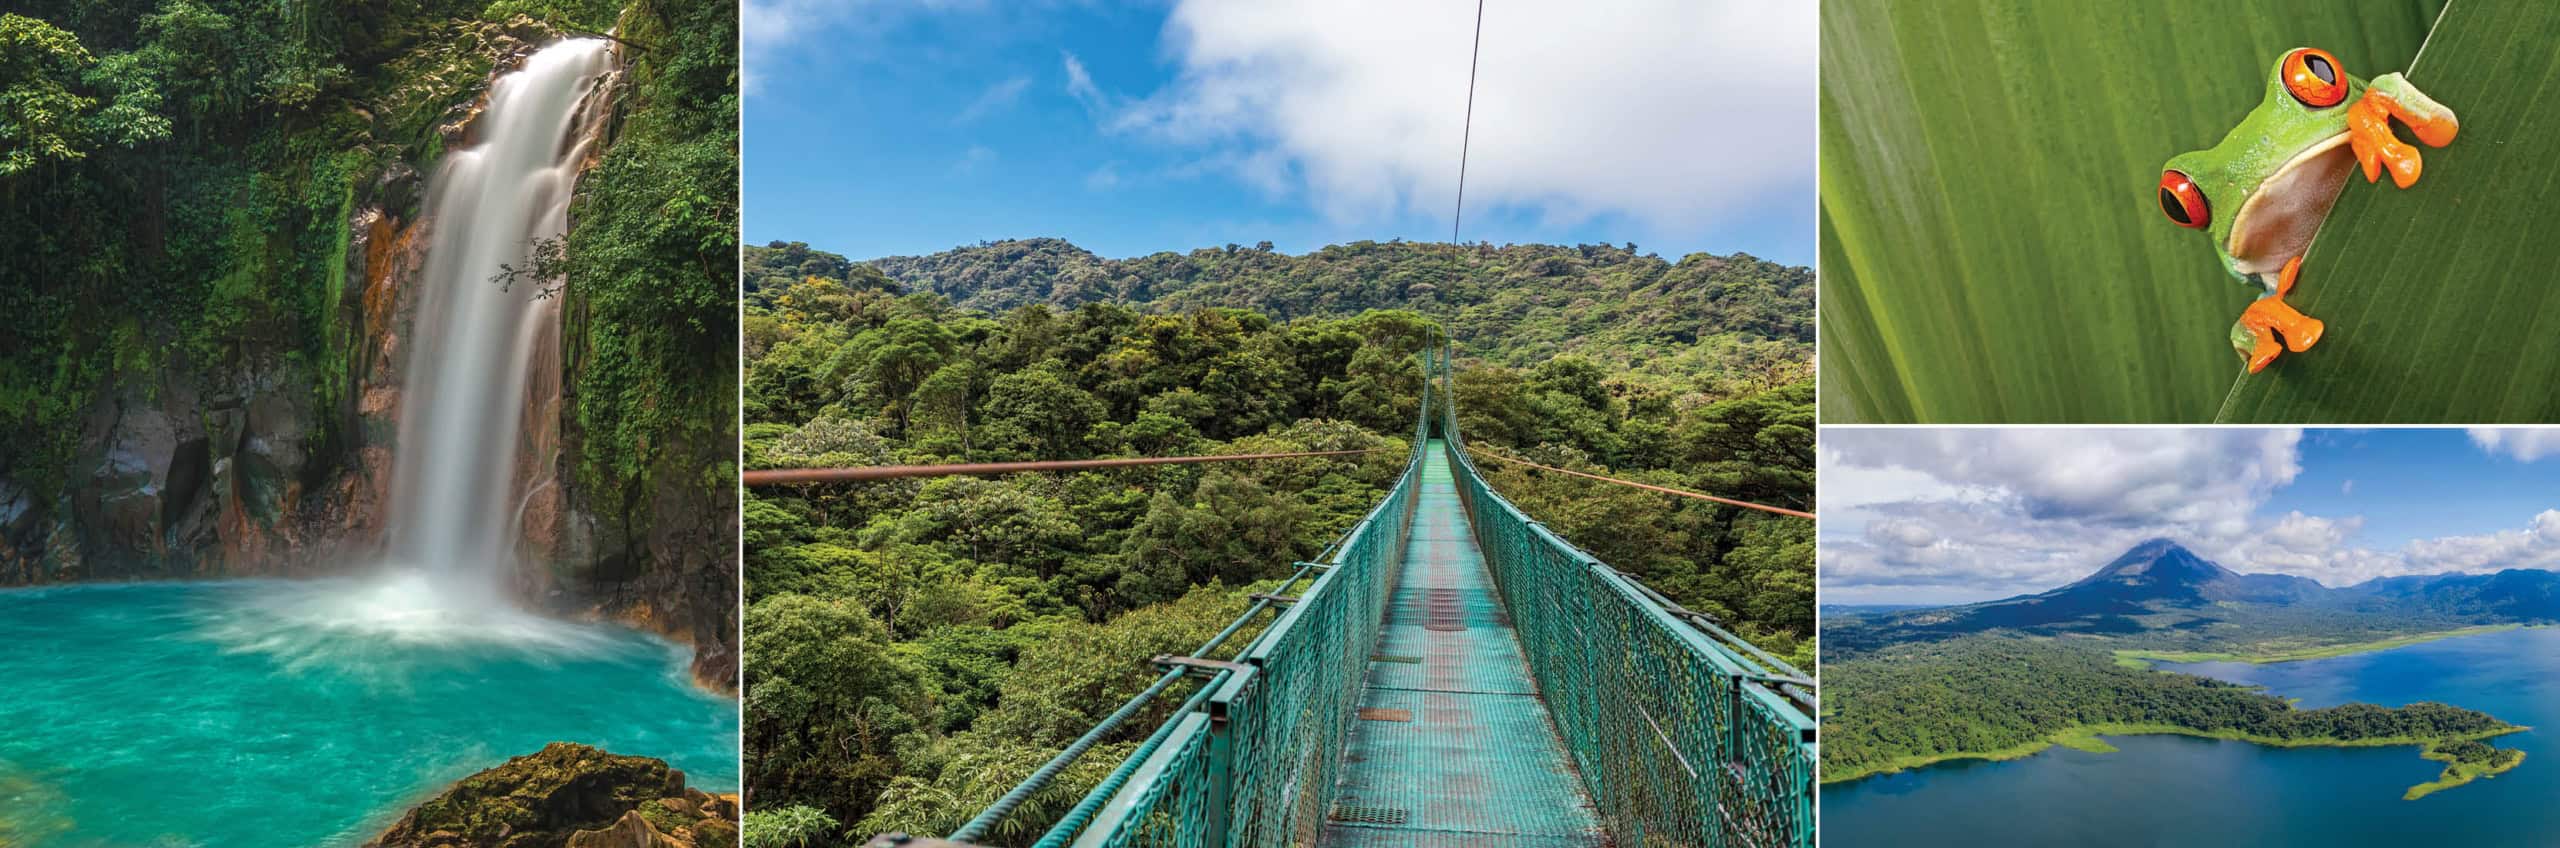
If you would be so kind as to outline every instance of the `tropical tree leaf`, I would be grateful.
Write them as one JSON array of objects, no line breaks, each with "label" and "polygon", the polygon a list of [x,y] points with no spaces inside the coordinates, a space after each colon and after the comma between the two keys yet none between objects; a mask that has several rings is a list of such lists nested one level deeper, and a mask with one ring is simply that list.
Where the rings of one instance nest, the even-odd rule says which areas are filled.
[{"label": "tropical tree leaf", "polygon": [[2560,422],[2560,228],[2560,114],[2548,107],[2560,92],[2560,3],[2453,0],[2406,76],[2461,117],[2462,132],[2446,149],[2423,148],[2424,175],[2409,191],[2352,182],[2312,247],[2290,302],[2328,324],[2322,342],[2308,354],[2281,358],[2262,374],[2240,376],[2220,411],[2219,420],[2372,423]]},{"label": "tropical tree leaf", "polygon": [[[2274,58],[2293,46],[2322,46],[2363,77],[2405,67],[2424,41],[2442,0],[2340,3],[2329,0],[2175,0],[2140,5],[1971,0],[1916,4],[1869,0],[1824,0],[1822,28],[1820,402],[1825,422],[2201,422],[2214,416],[2239,365],[2226,340],[2229,326],[2256,293],[2223,272],[2207,239],[2165,222],[2154,200],[2159,168],[2174,154],[2211,145],[2258,103]],[[2301,361],[2316,368],[2330,341]]]}]

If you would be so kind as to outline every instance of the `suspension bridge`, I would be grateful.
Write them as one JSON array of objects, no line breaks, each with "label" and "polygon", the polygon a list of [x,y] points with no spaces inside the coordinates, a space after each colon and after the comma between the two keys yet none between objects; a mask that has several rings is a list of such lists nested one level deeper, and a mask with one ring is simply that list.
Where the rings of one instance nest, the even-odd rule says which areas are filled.
[{"label": "suspension bridge", "polygon": [[[1154,657],[1161,676],[995,803],[947,836],[888,834],[870,840],[874,848],[974,847],[1098,743],[1134,738],[1133,715],[1189,685],[1187,697],[1108,776],[1054,823],[1011,823],[1010,833],[1039,832],[1039,848],[1356,846],[1683,846],[1743,848],[1814,845],[1815,683],[1794,668],[1611,568],[1524,514],[1481,479],[1458,428],[1447,356],[1425,353],[1423,397],[1406,469],[1363,520],[1189,655]],[[896,469],[833,476],[751,471],[749,484],[907,476],[928,472]],[[1228,645],[1268,614],[1269,624],[1239,646]],[[999,473],[1024,468],[968,466],[954,473]],[[1152,464],[1185,460],[1091,460],[1087,463]]]}]

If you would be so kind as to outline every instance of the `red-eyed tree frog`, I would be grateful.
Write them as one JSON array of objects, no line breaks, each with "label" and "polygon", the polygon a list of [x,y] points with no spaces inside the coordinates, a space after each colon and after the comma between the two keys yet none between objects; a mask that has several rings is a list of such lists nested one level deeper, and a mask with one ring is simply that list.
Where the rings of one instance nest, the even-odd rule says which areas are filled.
[{"label": "red-eyed tree frog", "polygon": [[2214,147],[2171,158],[2160,177],[2158,201],[2173,224],[2210,233],[2225,268],[2243,283],[2261,285],[2266,292],[2242,313],[2229,335],[2251,374],[2261,371],[2283,351],[2305,352],[2322,337],[2323,324],[2283,302],[2295,282],[2302,258],[2354,168],[2359,165],[2370,183],[2387,167],[2398,187],[2410,188],[2421,176],[2420,152],[2396,138],[2388,122],[2396,116],[2430,147],[2449,145],[2459,129],[2456,115],[2393,72],[2366,82],[2350,76],[2330,53],[2306,46],[2278,58],[2261,103]]}]

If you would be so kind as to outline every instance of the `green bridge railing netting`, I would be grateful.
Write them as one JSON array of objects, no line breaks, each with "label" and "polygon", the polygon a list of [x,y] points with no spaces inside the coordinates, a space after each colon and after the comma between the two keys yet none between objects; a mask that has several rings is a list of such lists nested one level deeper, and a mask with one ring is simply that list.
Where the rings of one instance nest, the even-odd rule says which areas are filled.
[{"label": "green bridge railing netting", "polygon": [[[1426,355],[1423,399],[1406,468],[1387,495],[1315,563],[1301,563],[1294,576],[1191,657],[1158,657],[1164,677],[948,840],[970,844],[1148,701],[1185,677],[1207,681],[1036,845],[1244,848],[1315,845],[1325,827],[1358,699],[1403,562],[1430,438],[1445,440],[1460,497],[1544,701],[1614,845],[1718,848],[1811,848],[1814,844],[1815,727],[1809,678],[1617,572],[1533,521],[1488,486],[1467,458],[1457,425],[1446,356]],[[1277,618],[1228,661],[1203,659],[1260,613],[1278,607]],[[873,845],[931,843],[893,835]],[[1311,574],[1313,578],[1294,599],[1284,594]]]}]

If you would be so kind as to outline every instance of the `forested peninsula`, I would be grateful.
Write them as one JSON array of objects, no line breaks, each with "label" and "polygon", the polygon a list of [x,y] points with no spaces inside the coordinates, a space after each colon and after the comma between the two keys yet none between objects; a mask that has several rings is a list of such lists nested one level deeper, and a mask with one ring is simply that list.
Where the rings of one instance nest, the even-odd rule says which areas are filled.
[{"label": "forested peninsula", "polygon": [[[2238,740],[2267,746],[2418,746],[2426,757],[2448,761],[2444,786],[2511,768],[2522,760],[2521,752],[2494,748],[2478,741],[2527,729],[2476,711],[2427,701],[2394,708],[2355,703],[2306,711],[2274,693],[2194,675],[2125,667],[2099,646],[2005,636],[1973,636],[1943,642],[1904,646],[1825,665],[1826,702],[1841,705],[1824,711],[1823,783],[1836,783],[1958,759],[2014,760],[2057,745],[2096,751],[2112,750],[2098,736],[2163,733]],[[2413,798],[2443,786],[2412,788]]]}]

